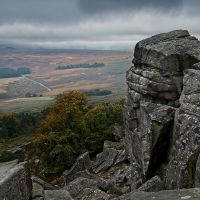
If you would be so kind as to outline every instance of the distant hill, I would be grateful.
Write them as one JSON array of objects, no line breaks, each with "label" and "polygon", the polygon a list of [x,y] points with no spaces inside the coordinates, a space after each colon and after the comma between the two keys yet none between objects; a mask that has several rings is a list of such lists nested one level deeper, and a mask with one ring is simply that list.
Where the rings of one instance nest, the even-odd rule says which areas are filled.
[{"label": "distant hill", "polygon": [[39,53],[44,54],[42,53],[52,54],[56,54],[65,53],[81,55],[106,55],[116,53],[123,53],[121,52],[127,53],[127,51],[107,50],[83,49],[56,49],[40,48],[36,47],[36,48],[25,46],[20,45],[6,44],[0,44],[0,52],[6,52],[4,53],[13,52],[24,52]]}]

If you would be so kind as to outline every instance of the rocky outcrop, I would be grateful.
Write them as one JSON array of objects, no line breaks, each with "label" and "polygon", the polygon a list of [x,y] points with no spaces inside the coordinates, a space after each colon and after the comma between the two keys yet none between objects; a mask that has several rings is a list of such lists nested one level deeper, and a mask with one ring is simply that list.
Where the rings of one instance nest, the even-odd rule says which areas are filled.
[{"label": "rocky outcrop", "polygon": [[[103,152],[97,155],[95,160],[92,162],[90,161],[88,152],[83,154],[78,157],[75,163],[69,171],[64,172],[65,181],[65,185],[64,190],[67,190],[74,199],[83,199],[94,200],[98,199],[107,200],[113,197],[119,196],[131,191],[130,190],[131,183],[130,176],[131,178],[130,164],[129,164],[127,152],[126,153],[124,142],[122,138],[117,137],[115,142],[113,141],[105,141],[104,143]],[[118,131],[122,128],[117,127],[118,135],[123,135]]]},{"label": "rocky outcrop", "polygon": [[141,185],[138,181],[144,183],[155,176],[160,176],[164,184],[165,188],[170,189],[194,187],[197,174],[196,166],[200,151],[200,114],[199,116],[200,105],[199,101],[200,97],[200,42],[194,37],[190,36],[188,31],[179,30],[154,36],[139,42],[135,48],[133,63],[134,64],[127,73],[127,77],[128,93],[125,108],[125,130],[126,146],[130,157],[132,174],[132,190],[137,190]]},{"label": "rocky outcrop", "polygon": [[20,163],[19,165],[17,160],[5,163],[0,163],[0,199],[12,200],[16,199],[17,200],[28,200],[31,198],[32,190],[32,184],[29,171],[26,163]]},{"label": "rocky outcrop", "polygon": [[174,140],[173,147],[176,151],[174,153],[173,157],[170,161],[166,176],[167,176],[167,184],[172,188],[177,186],[183,188],[189,188],[194,186],[197,160],[200,152],[200,101],[199,103],[200,97],[200,70],[189,69],[184,71],[183,86],[183,90],[180,98],[180,102],[181,106],[177,109],[176,114],[174,128],[175,126],[174,133],[174,137],[173,135]]}]

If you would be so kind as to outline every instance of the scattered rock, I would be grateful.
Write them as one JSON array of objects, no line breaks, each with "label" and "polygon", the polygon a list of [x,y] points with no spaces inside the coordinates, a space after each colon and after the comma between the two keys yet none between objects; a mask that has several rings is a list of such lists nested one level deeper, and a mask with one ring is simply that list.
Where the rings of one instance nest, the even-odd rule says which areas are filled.
[{"label": "scattered rock", "polygon": [[40,185],[45,189],[43,190],[55,190],[59,188],[54,186],[53,186],[48,183],[47,183],[41,179],[37,177],[33,176],[31,178],[33,183],[36,183]]},{"label": "scattered rock", "polygon": [[151,192],[155,192],[163,190],[163,184],[161,179],[159,178],[161,177],[156,176],[152,178],[146,182],[140,187],[139,186],[138,191]]},{"label": "scattered rock", "polygon": [[96,199],[101,200],[106,200],[110,199],[110,195],[109,195],[102,191],[98,189],[93,189],[87,188],[83,190],[83,195],[81,196],[83,199],[92,200],[98,200]]},{"label": "scattered rock", "polygon": [[91,169],[94,173],[98,174],[97,173],[104,171],[108,169],[113,165],[116,160],[118,153],[119,152],[115,149],[111,149],[113,148],[107,149],[106,147],[103,152],[97,155],[97,159],[95,163],[92,165]]},{"label": "scattered rock", "polygon": [[69,192],[72,197],[75,197],[83,195],[83,190],[86,188],[96,189],[97,187],[97,181],[94,180],[81,177],[79,178],[78,178],[69,183],[66,187],[67,191],[69,191]]},{"label": "scattered rock", "polygon": [[114,164],[115,165],[117,165],[128,160],[128,155],[126,150],[124,149],[125,150],[120,150],[118,153],[118,155]]},{"label": "scattered rock", "polygon": [[68,170],[63,173],[64,179],[65,179],[65,183],[66,185],[70,182],[74,180],[76,177],[76,173],[80,172],[81,171],[85,171],[83,170],[89,169],[90,163],[91,161],[90,160],[89,153],[87,152],[83,154],[78,157],[75,163],[71,168],[68,172]]},{"label": "scattered rock", "polygon": [[45,190],[45,200],[73,200],[68,191],[64,190],[52,190],[54,191],[50,190]]},{"label": "scattered rock", "polygon": [[5,200],[3,199],[10,200],[15,200],[13,199],[22,200],[28,200],[31,198],[32,190],[32,182],[30,177],[30,173],[26,163],[25,162],[18,164],[17,160],[13,161],[4,163],[0,163],[0,199]]},{"label": "scattered rock", "polygon": [[107,179],[100,178],[97,183],[97,187],[102,190],[106,192],[107,191],[108,191],[111,186],[112,185],[111,180],[107,180]]},{"label": "scattered rock", "polygon": [[33,182],[32,187],[32,199],[34,199],[34,200],[38,198],[42,198],[43,200],[44,196],[44,189],[40,184]]}]

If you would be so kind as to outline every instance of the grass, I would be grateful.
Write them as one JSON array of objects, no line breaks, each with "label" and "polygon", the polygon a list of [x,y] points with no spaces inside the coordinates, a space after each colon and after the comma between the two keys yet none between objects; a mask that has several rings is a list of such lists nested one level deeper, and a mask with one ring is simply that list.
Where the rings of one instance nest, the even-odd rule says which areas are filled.
[{"label": "grass", "polygon": [[35,135],[36,134],[29,134],[27,135],[23,135],[16,137],[12,139],[0,139],[0,151],[3,150],[18,146],[30,142]]},{"label": "grass", "polygon": [[31,98],[19,98],[11,100],[5,101],[0,102],[0,112],[12,112],[16,113],[23,112],[35,112],[40,111],[46,108],[54,102],[54,99],[50,97],[33,97]]}]

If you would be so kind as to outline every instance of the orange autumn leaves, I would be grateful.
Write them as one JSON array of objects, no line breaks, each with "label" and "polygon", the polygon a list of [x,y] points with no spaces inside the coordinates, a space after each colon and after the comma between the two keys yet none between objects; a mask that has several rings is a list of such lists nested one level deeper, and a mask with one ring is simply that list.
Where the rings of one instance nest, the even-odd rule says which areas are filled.
[{"label": "orange autumn leaves", "polygon": [[34,173],[40,176],[52,176],[52,174],[58,174],[71,166],[79,154],[88,151],[93,154],[101,151],[104,140],[108,140],[112,138],[112,127],[115,123],[122,124],[122,105],[114,103],[101,104],[89,109],[86,95],[83,93],[78,91],[74,91],[67,94],[60,95],[54,105],[50,107],[47,115],[42,121],[40,128],[38,130],[40,134],[35,137],[32,142],[32,147],[29,154],[31,159],[32,158],[39,161],[36,166],[33,159],[29,162],[34,170]]}]

